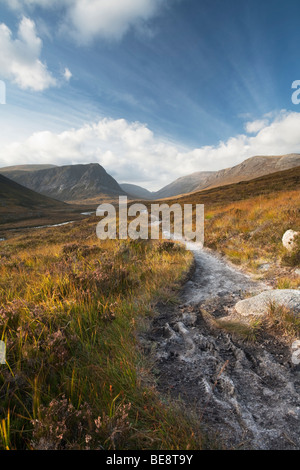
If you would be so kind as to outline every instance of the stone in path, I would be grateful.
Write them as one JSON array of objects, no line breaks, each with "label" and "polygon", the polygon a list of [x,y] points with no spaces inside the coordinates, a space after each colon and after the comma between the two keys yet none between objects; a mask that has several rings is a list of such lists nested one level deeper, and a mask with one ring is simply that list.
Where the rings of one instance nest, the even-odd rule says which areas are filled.
[{"label": "stone in path", "polygon": [[262,292],[261,294],[239,301],[235,306],[235,310],[240,314],[244,316],[255,315],[261,316],[266,314],[271,304],[283,305],[292,311],[296,314],[300,314],[300,290],[292,289],[278,289]]}]

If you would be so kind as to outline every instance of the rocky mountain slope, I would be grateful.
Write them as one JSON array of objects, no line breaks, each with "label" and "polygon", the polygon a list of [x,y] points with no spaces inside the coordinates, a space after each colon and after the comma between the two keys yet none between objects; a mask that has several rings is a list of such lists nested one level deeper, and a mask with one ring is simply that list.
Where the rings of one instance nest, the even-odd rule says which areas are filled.
[{"label": "rocky mountain slope", "polygon": [[178,179],[169,185],[154,193],[154,198],[161,198],[172,197],[177,195],[226,185],[236,183],[243,181],[248,181],[263,176],[277,172],[300,166],[300,154],[290,154],[281,156],[256,156],[249,158],[240,164],[229,168],[213,172],[197,172]]},{"label": "rocky mountain slope", "polygon": [[300,166],[300,154],[287,154],[289,155],[277,156],[256,156],[249,158],[240,164],[233,167],[215,172],[205,183],[205,188],[201,181],[195,190],[199,190],[209,188],[251,180],[266,175]]},{"label": "rocky mountain slope", "polygon": [[300,164],[298,167],[266,175],[246,181],[215,187],[178,196],[170,199],[168,203],[178,202],[181,203],[200,203],[208,205],[217,205],[225,203],[227,204],[256,196],[265,196],[274,193],[288,191],[293,191],[299,189],[300,185]]},{"label": "rocky mountain slope", "polygon": [[5,174],[16,182],[43,195],[63,201],[74,203],[95,200],[95,202],[109,196],[115,196],[125,194],[115,179],[108,174],[103,167],[98,164],[81,165],[70,165],[36,170],[34,171],[15,169],[11,171],[6,171]]}]

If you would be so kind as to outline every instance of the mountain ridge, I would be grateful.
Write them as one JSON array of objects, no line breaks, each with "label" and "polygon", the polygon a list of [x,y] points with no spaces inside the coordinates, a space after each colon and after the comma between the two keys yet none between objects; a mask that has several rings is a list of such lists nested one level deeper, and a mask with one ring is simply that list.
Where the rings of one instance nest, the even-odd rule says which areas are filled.
[{"label": "mountain ridge", "polygon": [[75,203],[97,199],[98,198],[100,203],[103,197],[124,195],[125,193],[114,178],[106,172],[104,168],[97,163],[92,163],[88,164],[67,165],[36,170],[34,171],[20,171],[15,169],[12,173],[6,171],[5,175],[14,181],[30,189],[46,196],[70,203]]},{"label": "mountain ridge", "polygon": [[276,156],[253,156],[234,166],[215,171],[199,171],[179,178],[159,190],[155,192],[150,192],[141,187],[138,188],[146,191],[151,194],[151,199],[163,199],[173,197],[200,191],[206,189],[218,187],[251,180],[277,172],[291,169],[300,166],[300,154],[296,153]]},{"label": "mountain ridge", "polygon": [[100,200],[112,198],[122,195],[127,195],[131,198],[150,200],[170,198],[203,190],[254,179],[259,177],[286,170],[300,166],[300,154],[293,153],[284,155],[272,156],[259,155],[248,158],[235,166],[215,171],[199,171],[179,178],[157,191],[152,192],[140,186],[127,183],[119,184],[102,166],[97,163],[58,166],[46,165],[46,168],[38,168],[45,165],[28,165],[0,168],[0,172],[20,184],[41,194],[69,203],[91,203],[96,204]]}]

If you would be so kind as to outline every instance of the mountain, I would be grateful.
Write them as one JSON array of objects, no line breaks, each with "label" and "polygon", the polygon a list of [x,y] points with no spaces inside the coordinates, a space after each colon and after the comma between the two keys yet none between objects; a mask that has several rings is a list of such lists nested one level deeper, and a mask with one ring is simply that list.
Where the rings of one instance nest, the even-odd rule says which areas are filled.
[{"label": "mountain", "polygon": [[180,194],[184,194],[192,191],[197,188],[201,181],[203,185],[210,176],[214,174],[214,172],[195,172],[193,174],[179,178],[173,182],[159,190],[155,192],[151,192],[140,186],[131,184],[120,184],[121,188],[130,195],[136,198],[146,199],[151,200],[159,199],[167,197],[172,197]]},{"label": "mountain", "polygon": [[[207,181],[208,185],[205,185],[206,188],[216,187],[239,182],[251,180],[259,177],[286,170],[299,166],[300,166],[300,154],[287,154],[289,155],[277,156],[256,156],[249,158],[243,162],[231,168],[229,168],[215,172]],[[200,182],[196,189],[197,190],[204,189],[203,184]]]},{"label": "mountain", "polygon": [[0,208],[9,210],[9,209],[18,207],[28,209],[41,209],[49,208],[53,209],[62,208],[66,208],[67,204],[64,203],[37,193],[19,184],[0,174]]},{"label": "mountain", "polygon": [[290,154],[281,156],[257,156],[251,157],[236,166],[213,172],[197,172],[180,178],[153,194],[155,198],[166,198],[201,190],[250,180],[266,175],[296,167],[300,165],[300,154]]},{"label": "mountain", "polygon": [[124,183],[119,185],[128,195],[138,199],[150,199],[148,200],[154,199],[154,194],[156,193],[151,192],[144,188],[140,186],[132,184],[128,184]]},{"label": "mountain", "polygon": [[107,198],[125,194],[115,179],[108,174],[103,167],[98,164],[70,165],[58,167],[53,167],[32,171],[28,170],[21,170],[17,166],[11,172],[6,170],[5,175],[18,183],[43,195],[63,201],[71,203],[92,203],[96,204]]},{"label": "mountain", "polygon": [[281,156],[254,156],[235,166],[217,171],[200,171],[180,178],[155,192],[151,192],[139,186],[132,184],[118,184],[116,180],[106,172],[104,168],[98,164],[70,165],[60,167],[49,165],[29,165],[1,168],[0,172],[9,178],[26,187],[49,197],[70,203],[91,204],[96,205],[105,199],[110,200],[115,199],[120,195],[127,195],[132,198],[150,200],[167,198],[202,190],[250,180],[266,175],[300,166],[300,154],[290,154]]},{"label": "mountain", "polygon": [[[176,202],[184,204],[191,203],[205,204],[208,208],[216,205],[229,204],[241,200],[245,200],[253,197],[260,196],[265,197],[273,193],[299,190],[300,184],[300,166],[294,168],[262,176],[261,177],[237,183],[215,187],[178,196],[165,202],[171,203]],[[295,212],[299,209],[295,208]]]},{"label": "mountain", "polygon": [[198,188],[199,184],[206,186],[207,182],[214,172],[200,172],[202,171],[185,176],[181,177],[176,180],[153,194],[153,198],[159,199],[161,198],[172,197],[181,194],[189,193]]}]

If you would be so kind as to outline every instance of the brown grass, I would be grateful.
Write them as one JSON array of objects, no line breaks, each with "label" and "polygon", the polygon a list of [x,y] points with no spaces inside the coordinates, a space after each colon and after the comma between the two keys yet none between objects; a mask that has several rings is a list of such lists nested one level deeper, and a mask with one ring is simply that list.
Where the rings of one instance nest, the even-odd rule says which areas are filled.
[{"label": "brown grass", "polygon": [[144,354],[138,339],[140,329],[146,327],[153,314],[152,306],[160,298],[172,298],[192,260],[190,253],[171,243],[135,241],[100,241],[95,237],[96,217],[70,226],[40,230],[13,237],[0,245],[0,336],[7,344],[7,364],[0,366],[0,447],[10,449],[199,449],[207,445],[197,420],[184,410],[184,406],[161,401],[151,371],[153,364]]}]

